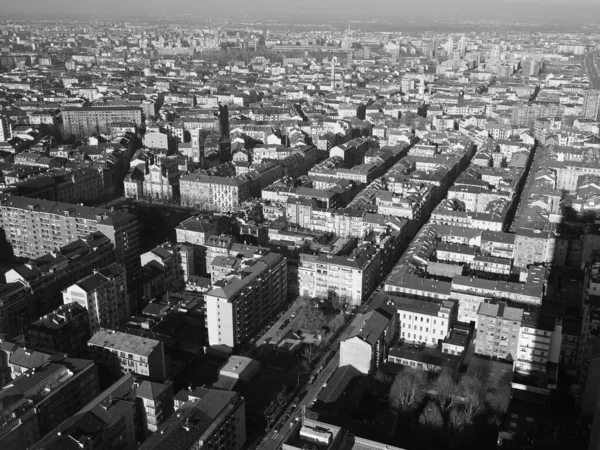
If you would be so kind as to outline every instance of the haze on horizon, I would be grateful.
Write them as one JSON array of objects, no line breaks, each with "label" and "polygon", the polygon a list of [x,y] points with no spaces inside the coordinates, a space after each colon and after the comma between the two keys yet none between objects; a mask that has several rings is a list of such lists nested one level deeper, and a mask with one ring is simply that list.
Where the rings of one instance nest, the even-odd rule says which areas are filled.
[{"label": "haze on horizon", "polygon": [[0,8],[5,18],[49,18],[56,19],[73,17],[94,19],[127,16],[143,17],[161,15],[197,14],[206,18],[227,18],[238,19],[244,17],[259,20],[276,18],[306,21],[323,22],[342,20],[396,19],[401,20],[419,19],[442,20],[468,20],[487,19],[547,22],[592,21],[600,17],[600,0],[594,0],[478,0],[421,0],[417,2],[402,0],[370,0],[366,1],[344,0],[305,0],[301,1],[281,0],[45,0],[22,0],[16,1],[0,0]]}]

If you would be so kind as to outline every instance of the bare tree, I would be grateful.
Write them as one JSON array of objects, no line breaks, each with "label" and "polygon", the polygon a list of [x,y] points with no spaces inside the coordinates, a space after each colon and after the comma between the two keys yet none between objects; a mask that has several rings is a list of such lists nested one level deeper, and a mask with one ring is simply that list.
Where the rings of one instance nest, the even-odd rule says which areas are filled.
[{"label": "bare tree", "polygon": [[418,370],[406,368],[396,376],[390,390],[390,402],[394,408],[403,411],[408,411],[415,407],[419,404],[423,397],[426,386],[426,378],[424,372]]},{"label": "bare tree", "polygon": [[419,422],[422,426],[434,429],[441,429],[444,424],[444,419],[440,408],[436,402],[432,400],[430,400],[425,407],[419,417]]},{"label": "bare tree", "polygon": [[458,405],[450,410],[449,417],[449,423],[451,427],[455,430],[459,431],[463,429],[463,428],[469,421],[464,407]]},{"label": "bare tree", "polygon": [[438,376],[432,387],[435,392],[435,396],[442,411],[445,412],[452,408],[456,402],[459,391],[457,384],[449,373],[444,372]]},{"label": "bare tree", "polygon": [[472,421],[484,408],[484,385],[479,378],[467,375],[460,380],[459,387],[460,396],[463,398],[464,406],[464,411],[467,423]]},{"label": "bare tree", "polygon": [[286,396],[285,389],[282,389],[281,391],[277,393],[275,400],[276,405],[279,406],[283,405],[285,402]]},{"label": "bare tree", "polygon": [[318,353],[318,349],[317,346],[313,345],[305,345],[301,355],[304,361],[303,363],[305,367],[305,368],[309,368],[311,366],[315,359]]},{"label": "bare tree", "polygon": [[267,427],[270,428],[272,425],[275,411],[276,411],[278,406],[275,400],[272,400],[267,406],[263,412],[264,414],[265,422],[267,423]]},{"label": "bare tree", "polygon": [[511,397],[511,389],[510,385],[502,385],[493,390],[490,396],[490,403],[491,407],[495,409],[498,413],[502,414],[506,412],[510,403]]}]

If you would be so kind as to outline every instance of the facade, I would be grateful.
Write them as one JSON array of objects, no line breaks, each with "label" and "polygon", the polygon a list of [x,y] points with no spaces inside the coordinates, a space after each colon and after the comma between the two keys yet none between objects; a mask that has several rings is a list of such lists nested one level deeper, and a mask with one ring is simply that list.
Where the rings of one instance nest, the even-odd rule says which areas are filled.
[{"label": "facade", "polygon": [[364,314],[359,318],[359,322],[348,338],[340,343],[340,361],[339,366],[351,365],[362,373],[367,374],[375,372],[385,360],[388,349],[396,333],[397,321],[396,311],[389,306],[370,311]]},{"label": "facade", "polygon": [[110,134],[110,125],[115,122],[129,122],[139,126],[142,124],[142,109],[137,107],[74,107],[76,108],[67,107],[61,109],[65,136],[73,136],[80,138],[102,133]]},{"label": "facade", "polygon": [[427,347],[437,347],[448,335],[453,323],[456,319],[456,302],[449,300],[439,302],[414,299],[406,297],[394,297],[389,298],[392,302],[398,313],[398,333],[399,337],[411,342],[425,343]]},{"label": "facade", "polygon": [[315,255],[301,254],[298,275],[300,294],[309,297],[328,298],[335,296],[353,306],[360,305],[379,283],[381,275],[381,250],[373,245],[367,244],[356,249],[348,257],[326,254]]},{"label": "facade", "polygon": [[135,381],[130,373],[122,377],[94,398],[81,409],[58,425],[54,432],[47,435],[34,446],[31,450],[39,450],[57,448],[69,448],[74,447],[89,450],[105,450],[112,449],[133,450],[137,449],[139,440],[143,437],[138,410]]},{"label": "facade", "polygon": [[212,346],[222,345],[232,347],[252,339],[264,323],[277,312],[287,297],[287,259],[281,255],[274,253],[269,253],[259,258],[246,262],[241,269],[232,273],[225,278],[213,284],[212,289],[205,294],[206,310],[206,323],[208,331],[209,343]]},{"label": "facade", "polygon": [[582,110],[582,114],[585,118],[590,119],[597,120],[600,109],[600,91],[598,90],[592,89],[585,92]]},{"label": "facade", "polygon": [[131,307],[127,289],[127,280],[125,270],[119,265],[114,263],[109,266],[93,273],[67,288],[63,293],[64,305],[76,303],[88,310],[90,330],[91,335],[95,334],[101,327],[116,327],[124,322],[131,314]]},{"label": "facade", "polygon": [[78,280],[92,273],[94,269],[105,267],[114,262],[115,258],[114,246],[110,239],[100,232],[94,232],[82,239],[77,240],[21,265],[9,270],[3,275],[7,283],[22,282],[30,289],[35,298],[34,310],[37,317],[49,313],[62,304],[62,291]]},{"label": "facade", "polygon": [[246,442],[245,400],[237,393],[228,391],[203,389],[200,398],[187,402],[182,406],[161,425],[155,433],[140,446],[140,450],[155,450],[170,449],[193,450],[210,450],[214,449],[227,450],[241,450]]},{"label": "facade", "polygon": [[200,216],[195,217],[191,217],[180,224],[175,228],[178,243],[187,243],[197,245],[205,245],[209,237],[218,233],[218,225],[215,221],[203,220]]},{"label": "facade", "polygon": [[0,332],[10,334],[16,334],[21,332],[23,326],[29,323],[35,316],[35,309],[34,298],[31,290],[23,281],[16,281],[5,284],[0,284]]},{"label": "facade", "polygon": [[140,255],[141,266],[144,267],[152,263],[155,264],[164,275],[164,281],[163,292],[180,290],[183,286],[184,282],[184,271],[182,265],[182,246],[177,244],[164,244]]},{"label": "facade", "polygon": [[164,159],[158,163],[152,164],[147,168],[143,183],[143,196],[152,198],[171,201],[175,201],[179,199],[179,179],[185,172],[180,169],[178,160]]},{"label": "facade", "polygon": [[100,329],[88,342],[88,350],[98,364],[103,365],[114,372],[123,374],[129,372],[163,381],[167,375],[164,347],[164,342],[107,329]]},{"label": "facade", "polygon": [[481,355],[503,360],[513,361],[517,359],[518,355],[521,323],[523,319],[523,309],[510,307],[504,302],[486,302],[479,305],[475,343],[475,353]]},{"label": "facade", "polygon": [[230,211],[245,201],[253,197],[258,197],[258,193],[259,186],[257,182],[258,177],[256,173],[250,172],[245,174],[232,177],[224,177],[204,175],[194,173],[182,176],[180,180],[180,192],[181,204],[184,206],[197,207],[201,209],[213,209],[221,211]]},{"label": "facade", "polygon": [[96,231],[100,231],[111,240],[115,248],[116,262],[122,265],[129,271],[139,267],[138,252],[139,243],[137,218],[132,215],[109,210],[14,196],[5,196],[0,199],[0,228],[4,229],[8,243],[12,246],[15,256],[21,257],[36,258],[84,237]]},{"label": "facade", "polygon": [[98,377],[96,367],[92,361],[73,359],[65,359],[59,362],[52,362],[40,367],[29,370],[0,390],[0,397],[3,406],[0,412],[0,447],[4,449],[23,450],[30,448],[40,439],[94,398],[99,393]]},{"label": "facade", "polygon": [[171,384],[153,382],[144,380],[136,387],[136,396],[143,402],[144,417],[144,421],[147,431],[151,433],[155,432],[158,428],[173,412],[173,388]]},{"label": "facade", "polygon": [[562,342],[562,324],[552,316],[546,315],[536,312],[530,312],[526,311],[523,313],[519,337],[518,357],[514,363],[514,370],[519,373],[530,374],[535,372],[545,374],[549,363],[559,364]]},{"label": "facade", "polygon": [[81,357],[86,355],[87,345],[87,341],[91,337],[88,311],[82,306],[77,303],[70,303],[60,307],[27,326],[26,331],[28,346],[44,351],[64,353],[72,357]]}]

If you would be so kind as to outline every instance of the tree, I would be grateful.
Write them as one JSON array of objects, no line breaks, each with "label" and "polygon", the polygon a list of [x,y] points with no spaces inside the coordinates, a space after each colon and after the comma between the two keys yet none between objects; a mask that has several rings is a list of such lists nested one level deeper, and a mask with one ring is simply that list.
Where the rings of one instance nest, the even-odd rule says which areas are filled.
[{"label": "tree", "polygon": [[469,421],[467,417],[467,414],[464,407],[458,405],[450,410],[449,419],[449,423],[452,428],[457,431],[461,431],[463,428]]},{"label": "tree", "polygon": [[283,405],[285,402],[286,397],[285,388],[278,392],[275,399],[275,402],[278,407],[279,406]]},{"label": "tree", "polygon": [[484,409],[484,385],[480,379],[474,376],[466,375],[460,380],[459,387],[459,395],[462,397],[464,405],[464,411],[466,423],[470,422]]},{"label": "tree", "polygon": [[441,429],[444,424],[444,419],[440,408],[436,402],[432,400],[430,400],[425,407],[421,413],[419,417],[419,422],[422,426],[433,429]]},{"label": "tree", "polygon": [[401,411],[409,411],[417,406],[423,398],[423,394],[427,384],[426,380],[425,373],[419,370],[405,368],[404,370],[397,375],[391,387],[389,396],[392,407]]},{"label": "tree", "polygon": [[318,353],[317,347],[314,345],[305,345],[301,355],[304,361],[303,364],[306,369],[308,369],[312,364],[316,358],[316,357]]},{"label": "tree", "polygon": [[275,411],[277,410],[277,404],[275,400],[272,400],[267,406],[263,412],[264,414],[265,421],[267,425],[267,428],[270,428],[272,425]]},{"label": "tree", "polygon": [[504,414],[507,410],[510,403],[511,397],[511,389],[510,385],[503,384],[495,389],[490,396],[490,406],[500,414]]},{"label": "tree", "polygon": [[435,397],[442,411],[445,412],[452,408],[456,402],[459,391],[456,383],[448,372],[444,372],[438,376],[432,387],[435,392]]}]

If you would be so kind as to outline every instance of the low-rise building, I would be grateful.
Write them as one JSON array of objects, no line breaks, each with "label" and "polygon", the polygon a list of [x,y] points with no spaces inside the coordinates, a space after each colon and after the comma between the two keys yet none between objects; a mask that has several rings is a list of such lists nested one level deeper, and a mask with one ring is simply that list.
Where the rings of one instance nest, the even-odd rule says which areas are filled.
[{"label": "low-rise building", "polygon": [[160,450],[170,448],[175,448],[185,450],[208,450],[218,448],[222,450],[241,450],[246,443],[245,399],[237,393],[228,391],[202,389],[200,398],[186,402],[159,427],[156,433],[151,436],[140,446],[140,450]]},{"label": "low-rise building", "polygon": [[57,352],[66,354],[72,357],[82,357],[86,355],[87,351],[87,342],[91,336],[88,311],[84,307],[77,303],[69,303],[60,307],[27,326],[26,330],[27,340],[27,345],[33,348],[50,352]]},{"label": "low-rise building", "polygon": [[117,331],[101,328],[88,342],[88,350],[98,364],[105,366],[114,373],[125,373],[129,372],[159,380],[166,379],[167,371],[164,347],[164,342]]},{"label": "low-rise building", "polygon": [[370,374],[376,372],[380,366],[385,360],[388,349],[397,331],[397,320],[396,311],[389,305],[368,312],[359,316],[358,322],[348,338],[340,343],[340,361],[339,366],[351,365],[364,374]]},{"label": "low-rise building", "polygon": [[435,301],[421,300],[405,297],[390,296],[390,300],[397,311],[398,317],[398,331],[399,337],[411,342],[425,342],[426,346],[433,347],[437,347],[448,335],[453,323],[456,319],[456,303],[450,300],[446,300],[439,302]]}]

